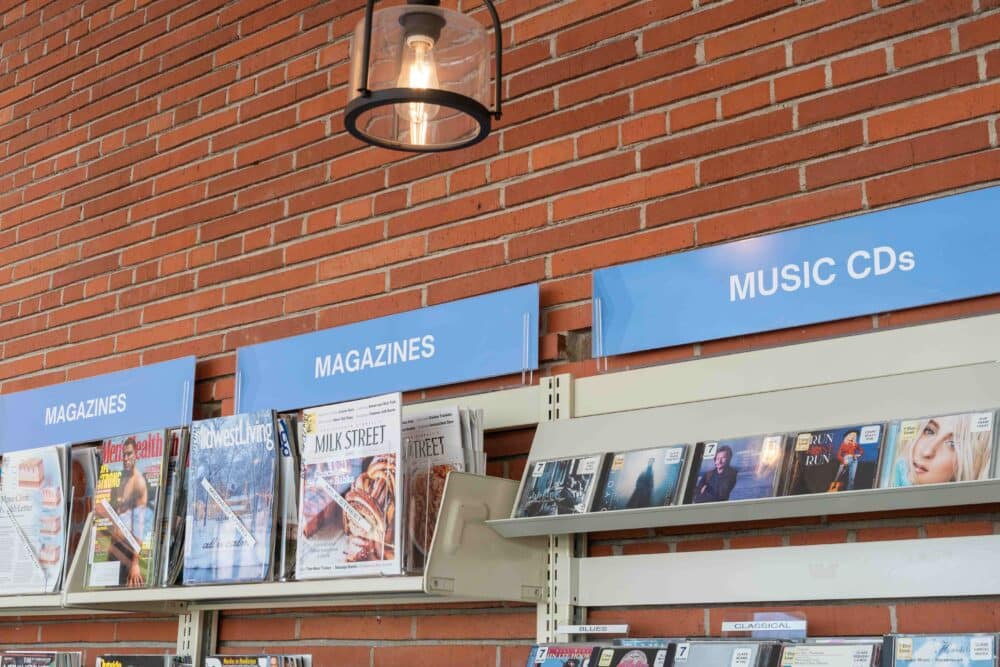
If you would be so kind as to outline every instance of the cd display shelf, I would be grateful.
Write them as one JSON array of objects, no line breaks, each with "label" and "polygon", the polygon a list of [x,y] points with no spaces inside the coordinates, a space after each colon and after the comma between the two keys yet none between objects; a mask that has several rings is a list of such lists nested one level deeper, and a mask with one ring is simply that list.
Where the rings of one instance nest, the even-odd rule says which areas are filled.
[{"label": "cd display shelf", "polygon": [[[539,423],[528,460],[532,461],[753,435],[1000,407],[1000,315],[989,315],[669,364],[578,379],[570,384],[570,418]],[[553,631],[557,624],[581,622],[580,608],[603,606],[814,602],[819,601],[1000,595],[1000,576],[995,567],[1000,535],[724,550],[707,552],[587,557],[569,547],[571,535],[602,531],[737,523],[821,516],[879,514],[897,510],[965,506],[1000,505],[1000,479],[956,484],[836,493],[559,516],[491,520],[486,523],[504,537],[562,536],[561,585],[551,593],[551,605],[562,609],[548,619],[548,630],[539,640],[563,641],[568,638]]]}]

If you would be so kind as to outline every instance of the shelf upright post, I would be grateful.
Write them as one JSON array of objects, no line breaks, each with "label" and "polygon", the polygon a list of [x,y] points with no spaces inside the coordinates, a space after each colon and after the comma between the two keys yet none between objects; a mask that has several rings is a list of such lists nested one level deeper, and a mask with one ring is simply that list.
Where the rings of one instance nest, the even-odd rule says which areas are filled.
[{"label": "shelf upright post", "polygon": [[[578,610],[574,605],[575,593],[572,589],[573,583],[572,571],[573,557],[586,550],[585,537],[575,538],[571,535],[550,535],[549,540],[547,568],[547,600],[538,604],[536,639],[540,643],[551,643],[562,640],[566,640],[565,636],[557,638],[556,629],[563,625],[573,624],[581,619],[577,618]],[[540,408],[539,421],[551,421],[573,418],[573,377],[569,373],[540,378]]]},{"label": "shelf upright post", "polygon": [[192,608],[185,611],[178,616],[177,656],[191,656],[193,665],[203,665],[205,657],[216,652],[217,644],[218,616],[220,612],[198,608]]}]

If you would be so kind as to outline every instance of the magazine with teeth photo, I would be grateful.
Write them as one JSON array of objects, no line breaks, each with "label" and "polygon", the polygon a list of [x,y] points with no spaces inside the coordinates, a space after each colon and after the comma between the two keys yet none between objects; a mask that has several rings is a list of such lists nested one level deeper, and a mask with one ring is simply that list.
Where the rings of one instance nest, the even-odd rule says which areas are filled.
[{"label": "magazine with teeth photo", "polygon": [[66,553],[68,516],[67,486],[68,446],[60,445],[29,450],[4,453],[0,467],[0,589],[7,595],[49,593],[59,590]]},{"label": "magazine with teeth photo", "polygon": [[302,459],[296,565],[296,578],[307,579],[378,574],[401,574],[403,570],[400,544],[402,524],[405,508],[401,506],[402,471],[401,394],[394,393],[303,410],[299,428]]},{"label": "magazine with teeth photo", "polygon": [[274,417],[270,410],[193,422],[190,433],[183,573],[182,580],[185,585],[211,583],[247,582],[268,580],[272,574],[276,516],[275,503],[278,461]]}]

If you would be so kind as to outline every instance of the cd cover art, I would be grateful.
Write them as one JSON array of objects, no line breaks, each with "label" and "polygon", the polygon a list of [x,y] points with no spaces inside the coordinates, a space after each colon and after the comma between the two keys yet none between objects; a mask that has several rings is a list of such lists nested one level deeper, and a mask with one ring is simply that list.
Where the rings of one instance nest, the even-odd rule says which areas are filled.
[{"label": "cd cover art", "polygon": [[271,575],[274,534],[277,461],[274,420],[270,410],[193,422],[190,433],[183,575],[183,584],[263,581]]},{"label": "cd cover art", "polygon": [[784,458],[785,440],[784,435],[769,435],[729,439],[722,441],[701,443],[696,450],[689,479],[688,502],[700,503],[772,497],[776,493]]},{"label": "cd cover art", "polygon": [[514,516],[519,517],[531,517],[583,513],[589,509],[595,488],[601,461],[601,455],[533,462],[528,464]]},{"label": "cd cover art", "polygon": [[831,641],[819,643],[788,644],[783,647],[780,663],[781,667],[879,667],[880,643],[848,641],[844,642]]},{"label": "cd cover art", "polygon": [[399,542],[404,508],[400,508],[397,490],[401,489],[401,394],[393,393],[374,397],[304,410],[300,426],[302,454],[301,500],[299,504],[299,530],[296,552],[296,577],[301,579],[378,574],[398,574],[402,572]]},{"label": "cd cover art", "polygon": [[785,489],[785,495],[792,495],[844,491],[876,488],[880,456],[885,428],[884,424],[868,424],[796,433],[794,437],[788,479]]},{"label": "cd cover art", "polygon": [[101,445],[101,462],[94,498],[94,522],[88,562],[87,582],[88,588],[141,587],[152,585],[155,579],[155,564],[159,555],[161,489],[163,485],[168,450],[165,445],[164,431],[153,431],[107,439]]},{"label": "cd cover art", "polygon": [[768,657],[778,650],[781,645],[769,642],[725,641],[695,641],[677,643],[675,650],[675,663],[686,663],[687,667],[716,667],[720,665],[739,665],[747,667],[764,667],[769,664]]},{"label": "cd cover art", "polygon": [[918,665],[930,667],[938,666],[985,667],[994,667],[996,663],[996,635],[978,634],[965,634],[961,635],[900,635],[891,637],[893,663],[894,667],[908,667]]},{"label": "cd cover art", "polygon": [[99,656],[96,663],[97,667],[168,667],[176,663],[173,656],[165,655],[111,655]]},{"label": "cd cover art", "polygon": [[666,667],[672,664],[671,659],[674,653],[674,644],[665,648],[613,647],[603,648],[595,648],[591,657],[589,667]]},{"label": "cd cover art", "polygon": [[666,506],[675,503],[688,448],[685,444],[640,450],[607,454],[595,498],[593,511],[602,511]]},{"label": "cd cover art", "polygon": [[532,647],[525,667],[586,667],[595,646],[590,644],[576,644],[572,645],[536,645]]},{"label": "cd cover art", "polygon": [[880,484],[883,488],[952,482],[959,482],[989,479],[992,469],[992,453],[996,430],[996,415],[992,410],[957,414],[932,416],[891,422],[888,429]]}]

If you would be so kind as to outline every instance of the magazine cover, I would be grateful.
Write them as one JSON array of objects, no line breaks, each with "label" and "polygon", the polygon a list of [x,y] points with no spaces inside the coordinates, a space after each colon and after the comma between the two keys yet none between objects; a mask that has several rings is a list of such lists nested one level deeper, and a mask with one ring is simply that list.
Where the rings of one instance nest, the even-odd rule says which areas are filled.
[{"label": "magazine cover", "polygon": [[164,479],[167,450],[164,431],[152,431],[104,440],[101,449],[101,464],[94,499],[94,525],[88,562],[87,583],[89,588],[130,587],[145,587],[154,583],[155,565],[159,555],[161,492]]},{"label": "magazine cover", "polygon": [[964,667],[994,667],[996,663],[996,634],[965,634],[963,635],[899,635],[890,637],[892,645],[891,653],[894,667],[908,667],[918,665],[933,667],[939,665],[953,667],[958,664]]},{"label": "magazine cover", "polygon": [[840,643],[834,642],[791,644],[783,646],[780,667],[879,667],[880,645],[873,641],[868,643],[848,642]]},{"label": "magazine cover", "polygon": [[587,667],[591,655],[596,646],[591,644],[575,644],[573,645],[536,645],[532,647],[527,660],[526,667]]},{"label": "magazine cover", "polygon": [[870,489],[877,486],[879,464],[885,425],[881,424],[859,425],[797,433],[794,437],[785,495],[792,495]]},{"label": "magazine cover", "polygon": [[783,435],[769,435],[729,439],[722,441],[701,443],[696,449],[689,481],[687,502],[699,503],[771,497],[776,494],[784,457],[785,439]]},{"label": "magazine cover", "polygon": [[93,500],[98,472],[98,464],[97,451],[93,446],[72,448],[71,453],[70,485],[72,490],[72,504],[70,510],[69,540],[67,552],[68,556],[71,560],[81,541],[83,530],[87,519],[93,508]]},{"label": "magazine cover", "polygon": [[423,568],[425,556],[430,547],[447,475],[453,470],[466,471],[466,453],[463,444],[463,426],[458,408],[452,407],[404,419],[402,423],[402,434],[404,450],[407,520],[406,568],[417,572]]},{"label": "magazine cover", "polygon": [[590,507],[601,465],[602,455],[600,455],[532,462],[526,468],[519,498],[515,510],[514,517],[531,517],[583,513]]},{"label": "magazine cover", "polygon": [[889,426],[884,453],[880,487],[887,488],[936,483],[969,481],[989,479],[992,469],[992,452],[995,435],[996,414],[992,411],[979,411],[959,414],[941,415],[892,422]]},{"label": "magazine cover", "polygon": [[97,667],[169,667],[174,664],[173,656],[167,655],[108,655],[104,656],[98,656],[96,664]]},{"label": "magazine cover", "polygon": [[182,564],[185,516],[184,508],[185,488],[185,476],[187,465],[188,429],[174,429],[169,432],[170,448],[166,484],[166,497],[161,523],[161,557],[158,564],[158,578],[160,587],[172,585],[177,579]]},{"label": "magazine cover", "polygon": [[275,526],[275,495],[277,468],[274,418],[269,410],[193,422],[190,433],[183,576],[183,584],[263,581],[271,576]]},{"label": "magazine cover", "polygon": [[37,449],[4,453],[0,468],[0,589],[7,595],[39,593],[48,593],[58,590],[63,568],[67,535],[66,475],[68,448],[64,446],[52,446]]},{"label": "magazine cover", "polygon": [[635,647],[601,648],[595,648],[590,661],[590,667],[669,667],[672,663],[671,659],[674,653],[674,644],[664,648],[639,648]]},{"label": "magazine cover", "polygon": [[593,511],[601,511],[666,506],[675,503],[688,448],[685,444],[672,446],[608,454],[605,460],[604,469],[597,487]]},{"label": "magazine cover", "polygon": [[402,568],[398,542],[404,508],[398,507],[397,489],[401,489],[401,394],[393,393],[370,398],[304,410],[301,423],[302,470],[299,532],[296,555],[296,577],[302,579],[374,574],[401,574]]},{"label": "magazine cover", "polygon": [[279,532],[277,543],[277,579],[283,581],[293,576],[298,530],[299,462],[295,431],[295,419],[290,415],[280,415],[277,420],[279,452],[279,500],[278,504]]}]

